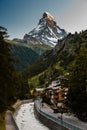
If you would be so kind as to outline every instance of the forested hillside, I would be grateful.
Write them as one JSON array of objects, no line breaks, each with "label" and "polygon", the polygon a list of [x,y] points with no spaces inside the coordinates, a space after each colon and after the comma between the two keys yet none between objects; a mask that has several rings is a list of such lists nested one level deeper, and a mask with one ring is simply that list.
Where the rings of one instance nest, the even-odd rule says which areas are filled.
[{"label": "forested hillside", "polygon": [[14,65],[15,65],[16,70],[20,71],[26,68],[30,65],[31,65],[40,59],[41,56],[51,49],[51,47],[44,45],[38,45],[40,44],[36,45],[31,44],[33,45],[29,45],[21,43],[16,43],[12,41],[8,41],[11,52],[11,55],[16,58],[16,61]]},{"label": "forested hillside", "polygon": [[24,79],[23,76],[16,71],[13,64],[15,63],[16,59],[13,57],[12,56],[10,52],[9,45],[4,39],[7,37],[7,29],[3,27],[0,26],[0,119],[4,120],[3,119],[2,117],[1,119],[1,113],[5,112],[7,109],[11,109],[11,105],[18,99],[25,98],[25,97],[29,90],[27,80]]},{"label": "forested hillside", "polygon": [[[16,43],[10,42],[9,43],[4,40],[7,35],[7,31],[4,27],[0,27],[0,77],[0,106],[0,112],[2,112],[9,108],[10,110],[11,108],[11,104],[12,104],[18,99],[24,99],[29,98],[33,95],[30,94],[31,90],[34,90],[34,88],[39,87],[47,87],[52,81],[57,79],[60,75],[68,79],[65,86],[69,88],[69,90],[67,98],[66,105],[71,108],[74,113],[81,119],[83,120],[87,120],[87,102],[86,104],[87,98],[87,84],[86,86],[87,80],[87,50],[87,31],[84,31],[80,33],[70,34],[65,38],[58,41],[58,44],[52,49],[46,46],[30,45],[30,46],[23,44]],[[21,70],[23,71],[19,74],[16,70]],[[65,77],[67,72],[69,73],[69,76]],[[80,103],[81,107],[79,105]],[[78,99],[77,97],[78,94]],[[78,108],[80,107],[81,109]]]},{"label": "forested hillside", "polygon": [[61,66],[64,71],[68,71],[69,69],[69,65],[74,61],[76,56],[78,55],[81,48],[86,48],[87,44],[87,31],[84,31],[82,32],[78,34],[79,33],[72,34],[68,34],[68,36],[66,38],[59,40],[57,45],[50,51],[44,56],[42,57],[43,58],[31,66],[26,70],[25,70],[23,74],[24,74],[25,77],[30,77],[31,79],[31,77],[40,73],[44,71],[50,67],[56,66],[57,69],[59,67],[60,68]]}]

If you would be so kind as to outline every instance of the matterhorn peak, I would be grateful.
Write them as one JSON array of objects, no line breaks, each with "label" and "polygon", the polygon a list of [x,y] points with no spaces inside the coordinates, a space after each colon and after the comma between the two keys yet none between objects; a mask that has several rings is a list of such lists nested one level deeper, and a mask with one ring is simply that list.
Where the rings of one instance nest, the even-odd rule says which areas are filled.
[{"label": "matterhorn peak", "polygon": [[43,21],[47,22],[45,23],[51,26],[57,25],[56,24],[56,22],[53,16],[48,12],[44,12],[41,19],[40,19],[39,23],[40,25],[42,21]]},{"label": "matterhorn peak", "polygon": [[51,20],[55,21],[54,17],[48,12],[44,12],[43,17],[43,18],[47,18]]},{"label": "matterhorn peak", "polygon": [[42,44],[46,44],[53,47],[57,44],[58,39],[60,39],[66,36],[67,34],[65,30],[60,28],[61,27],[57,26],[57,24],[53,16],[48,12],[44,12],[41,19],[40,19],[38,24],[36,28],[35,28],[27,34],[24,36],[24,41],[27,43],[39,44],[37,43]]}]

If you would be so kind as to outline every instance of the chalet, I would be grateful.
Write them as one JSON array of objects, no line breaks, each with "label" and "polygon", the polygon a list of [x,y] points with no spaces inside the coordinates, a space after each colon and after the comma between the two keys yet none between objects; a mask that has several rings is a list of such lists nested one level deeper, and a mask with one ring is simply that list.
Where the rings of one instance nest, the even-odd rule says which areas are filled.
[{"label": "chalet", "polygon": [[50,100],[53,105],[54,106],[59,107],[63,105],[63,101],[67,98],[66,97],[68,90],[68,88],[62,88],[60,84],[60,81],[56,81],[58,82],[54,81],[48,86],[50,87],[45,88],[45,93],[47,98],[50,98]]},{"label": "chalet", "polygon": [[37,96],[39,96],[44,93],[47,99],[49,99],[49,100],[54,107],[59,107],[63,106],[63,101],[65,101],[68,90],[68,88],[62,88],[61,85],[60,80],[56,80],[58,81],[54,81],[46,88],[36,88],[35,91]]}]

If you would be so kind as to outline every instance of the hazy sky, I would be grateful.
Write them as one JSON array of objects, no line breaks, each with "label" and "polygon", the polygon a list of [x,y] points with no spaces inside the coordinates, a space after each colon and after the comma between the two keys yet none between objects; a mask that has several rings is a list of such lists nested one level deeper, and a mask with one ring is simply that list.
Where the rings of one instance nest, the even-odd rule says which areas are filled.
[{"label": "hazy sky", "polygon": [[81,31],[87,29],[87,0],[0,0],[0,26],[3,26],[7,28],[11,39],[12,38],[16,37],[19,38],[23,38],[24,34],[27,33],[37,26],[38,23],[40,18],[41,18],[44,12],[47,11],[52,14],[57,22],[57,23],[60,27],[64,29],[68,32],[72,32],[73,33],[76,31]]}]

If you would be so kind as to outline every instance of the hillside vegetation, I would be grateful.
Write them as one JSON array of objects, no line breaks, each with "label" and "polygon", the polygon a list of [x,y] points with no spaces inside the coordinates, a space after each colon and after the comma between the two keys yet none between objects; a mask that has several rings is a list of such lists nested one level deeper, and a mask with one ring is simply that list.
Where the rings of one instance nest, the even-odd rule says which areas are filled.
[{"label": "hillside vegetation", "polygon": [[[86,121],[87,119],[87,67],[87,30],[80,33],[71,34],[67,34],[69,35],[63,39],[59,40],[57,45],[53,49],[48,47],[49,46],[35,45],[29,45],[21,43],[14,43],[13,41],[9,41],[7,42],[4,40],[7,35],[7,31],[4,27],[0,27],[0,113],[1,113],[7,109],[12,109],[11,106],[17,99],[23,99],[30,98],[32,97],[31,92],[37,87],[48,87],[48,86],[53,80],[57,80],[61,76],[68,79],[63,85],[64,86],[69,88],[69,91],[67,96],[66,105],[71,108],[72,111],[81,119]],[[67,72],[68,72],[69,76],[65,77]],[[20,70],[20,74],[19,72],[15,70]]]},{"label": "hillside vegetation", "polygon": [[[26,81],[23,77],[23,76],[16,71],[13,64],[15,63],[15,59],[12,56],[10,52],[9,44],[4,40],[7,36],[7,29],[3,27],[0,26],[0,128],[3,130],[4,130],[4,121],[5,111],[9,109],[10,110],[15,110],[12,107],[13,103],[18,99],[25,99],[27,96],[29,90],[28,85],[27,79]],[[29,99],[29,94],[28,97]]]},{"label": "hillside vegetation", "polygon": [[15,58],[16,58],[16,63],[14,64],[16,69],[16,70],[20,71],[26,68],[30,65],[31,65],[40,59],[41,56],[51,49],[51,47],[44,45],[37,45],[29,44],[29,45],[21,43],[17,43],[12,41],[8,41],[8,42],[10,46],[9,46],[11,51],[11,55]]},{"label": "hillside vegetation", "polygon": [[67,34],[69,35],[65,38],[61,40],[59,40],[57,45],[45,55],[37,62],[31,66],[26,70],[23,73],[24,77],[26,78],[26,77],[30,78],[40,73],[41,73],[50,67],[57,66],[61,68],[61,66],[64,71],[68,71],[69,69],[69,65],[74,61],[76,56],[79,54],[80,50],[81,47],[86,48],[87,44],[87,31],[84,31],[84,32],[72,34]]}]

